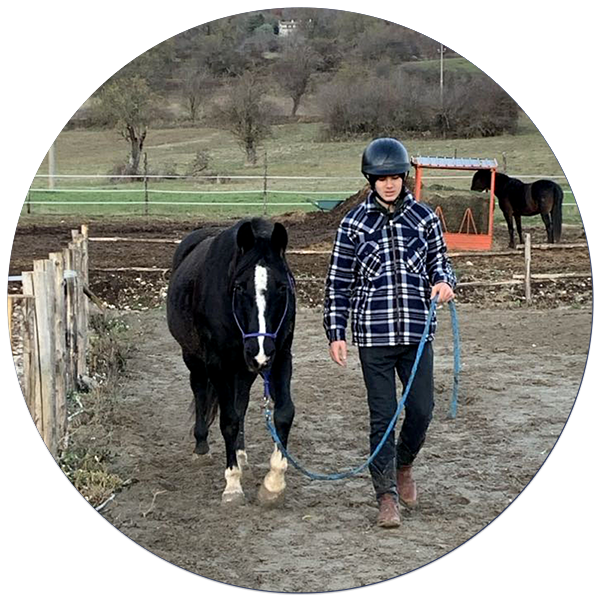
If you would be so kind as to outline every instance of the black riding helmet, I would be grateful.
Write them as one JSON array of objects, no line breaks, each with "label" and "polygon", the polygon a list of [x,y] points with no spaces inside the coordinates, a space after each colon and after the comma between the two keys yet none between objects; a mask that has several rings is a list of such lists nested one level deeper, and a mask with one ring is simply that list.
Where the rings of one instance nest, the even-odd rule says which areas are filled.
[{"label": "black riding helmet", "polygon": [[375,192],[375,182],[378,177],[390,175],[401,175],[403,180],[406,181],[406,177],[410,169],[410,161],[408,153],[404,145],[394,138],[377,138],[370,143],[364,151],[362,157],[362,172],[369,182]]}]

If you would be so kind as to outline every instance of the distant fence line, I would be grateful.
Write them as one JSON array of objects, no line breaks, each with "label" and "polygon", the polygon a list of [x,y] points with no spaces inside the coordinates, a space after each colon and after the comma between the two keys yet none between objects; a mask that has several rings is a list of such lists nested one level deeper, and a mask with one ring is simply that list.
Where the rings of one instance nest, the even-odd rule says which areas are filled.
[{"label": "distant fence line", "polygon": [[[362,176],[296,176],[254,175],[211,175],[201,176],[197,175],[193,176],[181,175],[152,175],[148,174],[130,175],[111,175],[103,174],[89,175],[75,174],[71,175],[49,174],[36,174],[33,178],[56,179],[130,179],[134,178],[161,179],[183,179],[192,181],[197,180],[213,179],[215,180],[224,179],[265,180],[310,180],[362,180]],[[514,174],[511,176],[523,179],[566,179],[565,175],[524,175]],[[465,175],[446,175],[442,176],[428,176],[427,179],[471,179],[473,176]]]},{"label": "distant fence line", "polygon": [[[262,175],[186,175],[150,174],[146,172],[138,175],[35,174],[35,178],[48,180],[48,187],[30,187],[25,204],[27,212],[31,212],[34,206],[59,207],[74,206],[122,206],[143,206],[145,214],[149,214],[151,206],[212,207],[261,207],[266,215],[268,208],[289,207],[315,207],[322,210],[329,210],[337,203],[353,195],[365,184],[362,176],[312,176],[270,175],[266,172]],[[149,185],[150,182],[184,181],[189,182],[213,181],[213,185],[245,180],[264,182],[261,189],[220,190],[212,189],[158,189]],[[268,181],[297,181],[301,182],[348,181],[357,181],[357,188],[350,190],[293,190],[269,189]],[[55,187],[54,182],[59,180],[114,180],[129,181],[140,186],[132,189],[108,189],[103,185],[96,187]],[[112,200],[58,199],[52,200],[32,198],[32,194],[95,194],[126,195],[130,197],[143,196],[140,200]],[[428,175],[427,180],[443,181],[448,180],[470,180],[472,175]],[[170,201],[153,199],[160,195],[164,197],[173,196],[199,196],[208,199]],[[523,179],[566,179],[565,175],[517,175]],[[218,197],[249,196],[256,198],[239,201],[219,200]],[[576,202],[565,202],[564,206],[576,206]],[[563,192],[572,195],[572,191],[568,189]],[[269,198],[278,197],[282,198],[273,201]],[[285,196],[293,196],[286,201]],[[216,197],[214,201],[210,197]]]}]

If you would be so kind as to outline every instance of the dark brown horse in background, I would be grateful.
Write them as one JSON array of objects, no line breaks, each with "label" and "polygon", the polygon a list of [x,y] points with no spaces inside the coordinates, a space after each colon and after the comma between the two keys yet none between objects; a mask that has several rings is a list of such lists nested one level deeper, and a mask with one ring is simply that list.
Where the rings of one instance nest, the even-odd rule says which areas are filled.
[{"label": "dark brown horse in background", "polygon": [[[521,217],[541,214],[546,230],[548,243],[556,243],[560,241],[562,226],[562,210],[563,192],[560,186],[551,180],[540,180],[527,184],[517,179],[498,172],[495,177],[495,194],[508,226],[509,236],[510,236],[509,247],[515,248],[513,220],[514,219],[521,244],[523,244]],[[491,170],[478,170],[473,176],[471,190],[478,191],[488,191],[491,186]]]}]

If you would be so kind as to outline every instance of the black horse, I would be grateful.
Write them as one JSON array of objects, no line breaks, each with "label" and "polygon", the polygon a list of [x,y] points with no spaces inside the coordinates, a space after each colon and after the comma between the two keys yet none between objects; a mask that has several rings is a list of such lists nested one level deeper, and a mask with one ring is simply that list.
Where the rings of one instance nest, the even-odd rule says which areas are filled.
[{"label": "black horse", "polygon": [[[206,454],[209,450],[208,437],[209,427],[220,411],[220,426],[226,449],[226,486],[222,496],[223,503],[240,503],[245,500],[241,484],[241,468],[247,464],[244,439],[244,422],[251,386],[259,374],[268,377],[271,395],[274,402],[273,420],[280,440],[286,446],[294,415],[294,407],[290,392],[292,365],[291,350],[296,313],[293,279],[284,255],[288,239],[285,226],[260,219],[242,221],[216,235],[199,229],[187,236],[176,249],[167,297],[167,315],[169,330],[182,348],[183,359],[190,372],[190,382],[195,402],[195,454]],[[264,504],[276,504],[283,499],[287,461],[276,446],[270,461],[270,469],[259,491],[259,501]]]},{"label": "black horse", "polygon": [[[526,184],[518,179],[510,177],[502,173],[496,173],[495,180],[495,194],[508,226],[509,236],[510,236],[509,247],[515,248],[513,221],[514,218],[521,245],[523,243],[521,217],[541,214],[546,230],[548,243],[556,243],[560,242],[562,226],[562,208],[563,192],[560,186],[551,180],[538,180],[530,184]],[[489,191],[491,184],[491,170],[477,170],[472,179],[471,190],[478,191]]]}]

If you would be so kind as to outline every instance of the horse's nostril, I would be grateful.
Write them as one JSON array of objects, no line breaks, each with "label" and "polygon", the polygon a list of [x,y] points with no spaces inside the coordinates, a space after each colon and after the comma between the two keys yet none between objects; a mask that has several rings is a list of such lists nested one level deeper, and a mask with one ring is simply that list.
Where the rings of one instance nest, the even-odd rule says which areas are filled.
[{"label": "horse's nostril", "polygon": [[259,368],[264,368],[270,365],[270,364],[272,360],[272,356],[265,356],[260,358],[256,357],[254,358],[255,362]]},{"label": "horse's nostril", "polygon": [[268,355],[262,354],[256,355],[246,354],[246,361],[248,365],[252,370],[257,371],[262,371],[270,367],[272,363],[273,359],[273,355]]}]

